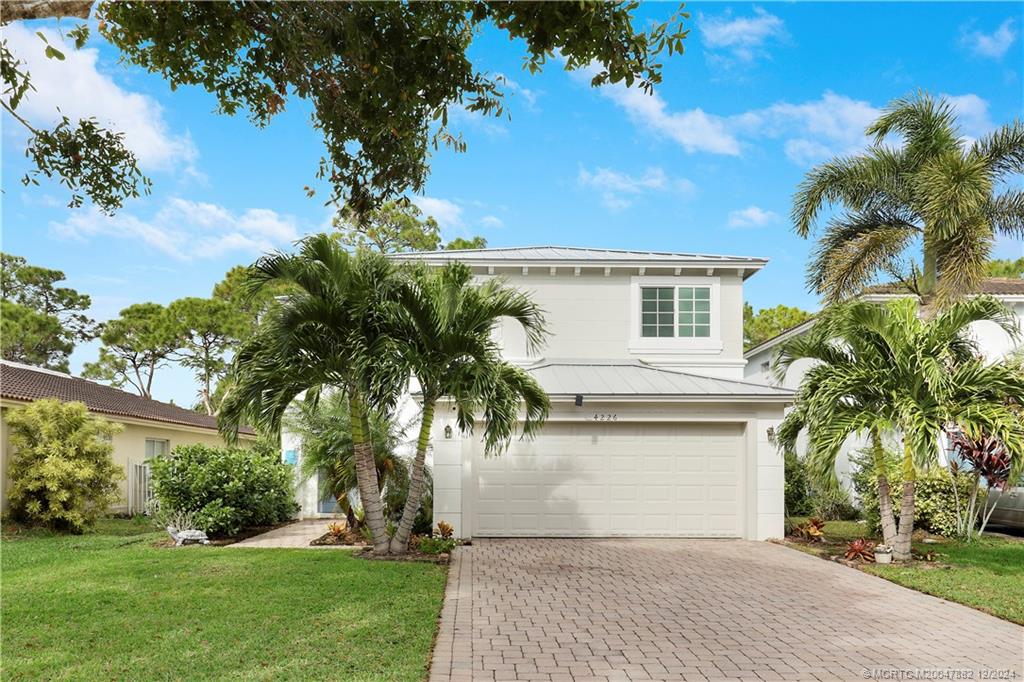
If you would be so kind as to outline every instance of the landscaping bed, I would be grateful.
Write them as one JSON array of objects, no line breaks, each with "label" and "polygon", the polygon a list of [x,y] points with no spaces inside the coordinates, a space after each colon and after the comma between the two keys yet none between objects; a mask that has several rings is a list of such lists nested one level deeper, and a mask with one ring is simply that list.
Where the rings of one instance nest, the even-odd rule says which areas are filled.
[{"label": "landscaping bed", "polygon": [[446,568],[426,563],[360,561],[347,552],[315,552],[298,549],[237,550],[192,545],[171,551],[152,547],[167,534],[140,520],[102,520],[95,532],[76,536],[5,527],[0,554],[0,617],[3,621],[4,679],[269,679],[424,680],[444,592]]},{"label": "landscaping bed", "polygon": [[[1009,621],[1024,625],[1024,542],[1014,538],[987,536],[970,544],[915,532],[914,552],[917,557],[932,557],[928,560],[917,559],[907,563],[884,565],[842,559],[848,542],[860,537],[878,542],[878,538],[867,533],[863,522],[849,521],[827,521],[824,527],[824,542],[810,542],[788,537],[781,544],[825,559],[838,561],[912,589],[973,607]],[[793,518],[793,524],[805,522],[805,518]]]}]

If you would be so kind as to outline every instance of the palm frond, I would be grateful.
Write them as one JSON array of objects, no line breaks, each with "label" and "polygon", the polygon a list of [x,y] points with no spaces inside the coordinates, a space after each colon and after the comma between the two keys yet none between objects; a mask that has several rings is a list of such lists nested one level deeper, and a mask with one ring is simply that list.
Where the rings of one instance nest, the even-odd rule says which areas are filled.
[{"label": "palm frond", "polygon": [[1010,123],[1004,125],[976,141],[972,147],[972,152],[976,155],[984,158],[989,166],[997,177],[1005,174],[1024,173],[1024,123],[1020,119],[1016,119]]}]

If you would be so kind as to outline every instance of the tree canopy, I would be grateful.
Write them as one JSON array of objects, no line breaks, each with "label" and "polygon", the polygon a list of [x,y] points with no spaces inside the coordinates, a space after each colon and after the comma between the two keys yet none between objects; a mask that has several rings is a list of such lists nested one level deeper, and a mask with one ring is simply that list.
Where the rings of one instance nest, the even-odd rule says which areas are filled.
[{"label": "tree canopy", "polygon": [[167,364],[170,358],[180,345],[180,337],[170,318],[166,307],[156,303],[143,303],[132,305],[122,310],[119,317],[104,324],[100,337],[102,344],[97,362],[85,363],[81,376],[106,381],[118,388],[129,386],[142,396],[148,398],[152,396],[152,388],[156,371]]},{"label": "tree canopy", "polygon": [[776,336],[789,329],[796,326],[813,317],[814,314],[795,307],[780,304],[772,308],[761,309],[755,315],[754,308],[748,303],[744,303],[744,348],[748,349]]},{"label": "tree canopy", "polygon": [[[486,26],[493,26],[525,46],[524,69],[536,73],[554,56],[569,70],[599,66],[592,84],[623,83],[650,91],[661,79],[661,55],[682,52],[687,15],[679,8],[668,21],[638,31],[633,25],[638,2],[537,2],[233,2],[101,2],[96,12],[100,33],[121,51],[126,61],[164,77],[172,88],[188,85],[200,86],[216,97],[218,111],[230,115],[243,112],[261,128],[297,99],[312,105],[312,125],[322,133],[325,149],[317,175],[331,187],[329,201],[348,204],[361,213],[390,198],[424,190],[430,152],[442,145],[461,151],[466,145],[447,127],[451,108],[492,116],[503,116],[503,77],[479,71],[470,58],[470,45]],[[149,187],[118,133],[102,130],[93,121],[65,122],[51,131],[34,131],[29,150],[38,174],[56,176],[73,190],[72,206],[81,204],[80,190],[107,212]],[[88,18],[91,2],[12,0],[5,4],[4,21],[63,16]],[[30,128],[15,112],[19,101],[32,87],[17,58],[3,47],[4,108]],[[74,29],[78,48],[87,40],[85,28]],[[53,59],[63,57],[53,46],[40,45]]]},{"label": "tree canopy", "polygon": [[[343,207],[334,218],[332,222],[341,243],[352,248],[368,248],[384,253],[394,253],[416,251],[433,251],[441,248],[442,240],[437,220],[430,216],[423,217],[422,211],[410,202],[400,200],[387,202],[364,213],[359,213],[349,206]],[[485,247],[487,242],[481,235],[469,239],[458,237],[447,243],[444,248],[450,250]]]},{"label": "tree canopy", "polygon": [[987,276],[1001,278],[1020,278],[1024,277],[1024,257],[1015,260],[1007,259],[998,259],[990,260],[987,265],[986,272]]},{"label": "tree canopy", "polygon": [[0,255],[0,290],[2,294],[2,337],[0,343],[3,358],[67,372],[69,357],[76,343],[92,339],[96,335],[97,325],[86,313],[92,303],[90,297],[71,288],[58,285],[66,278],[61,271],[29,264],[25,258],[5,253]]}]

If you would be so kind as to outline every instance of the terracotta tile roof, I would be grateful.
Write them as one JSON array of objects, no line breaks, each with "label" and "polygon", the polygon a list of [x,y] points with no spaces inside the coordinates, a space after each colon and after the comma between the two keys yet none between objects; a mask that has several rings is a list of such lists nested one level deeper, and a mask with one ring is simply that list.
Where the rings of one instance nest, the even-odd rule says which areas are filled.
[{"label": "terracotta tile roof", "polygon": [[[217,430],[216,418],[167,403],[145,398],[131,393],[59,372],[6,361],[0,361],[0,397],[16,400],[31,401],[44,398],[55,398],[67,402],[76,401],[84,403],[90,411],[106,415],[126,417],[211,430]],[[241,433],[254,436],[253,430],[243,426]]]},{"label": "terracotta tile roof", "polygon": [[[1016,295],[1024,295],[1024,279],[1016,278],[986,278],[980,284],[979,290],[975,293],[997,296]],[[905,287],[894,283],[888,283],[867,287],[863,293],[867,295],[883,295],[904,294],[908,293]]]}]

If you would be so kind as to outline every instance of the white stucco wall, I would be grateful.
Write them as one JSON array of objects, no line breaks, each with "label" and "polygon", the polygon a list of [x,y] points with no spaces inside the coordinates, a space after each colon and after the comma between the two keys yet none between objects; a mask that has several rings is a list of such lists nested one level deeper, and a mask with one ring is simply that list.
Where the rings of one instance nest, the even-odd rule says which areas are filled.
[{"label": "white stucco wall", "polygon": [[[553,276],[548,268],[532,268],[525,274],[518,270],[497,273],[513,286],[527,293],[545,310],[550,334],[546,346],[534,357],[587,359],[640,359],[651,364],[699,374],[736,379],[742,378],[742,330],[743,280],[735,271],[715,272],[712,276],[684,271],[678,277],[671,271],[648,271],[641,277],[636,270],[613,270],[606,276],[599,268],[576,275],[571,268],[560,268]],[[717,348],[683,348],[679,339],[662,339],[666,347],[637,348],[634,337],[640,334],[634,312],[640,304],[636,284],[667,285],[672,282],[713,287],[717,299],[713,307],[714,341]],[[499,333],[506,358],[516,362],[528,362],[530,357],[526,349],[525,337],[515,320],[505,320]],[[695,339],[695,346],[706,345]]]}]

